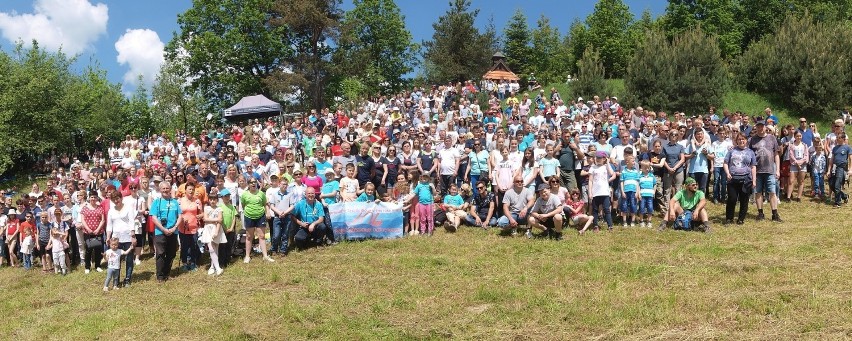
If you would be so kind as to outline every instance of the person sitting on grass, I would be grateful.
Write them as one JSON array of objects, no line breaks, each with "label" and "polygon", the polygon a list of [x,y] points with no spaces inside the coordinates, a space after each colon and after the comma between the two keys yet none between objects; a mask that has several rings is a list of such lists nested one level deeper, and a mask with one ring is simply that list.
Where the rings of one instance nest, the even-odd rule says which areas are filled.
[{"label": "person sitting on grass", "polygon": [[484,229],[488,229],[488,227],[497,225],[497,219],[495,209],[495,195],[487,190],[487,184],[486,180],[481,179],[475,184],[477,189],[470,201],[470,206],[469,213],[465,218],[465,222],[472,226],[480,227]]},{"label": "person sitting on grass", "polygon": [[557,195],[553,195],[550,190],[550,185],[543,183],[537,187],[538,197],[531,205],[529,211],[529,224],[531,228],[543,230],[543,232],[535,237],[544,238],[550,238],[556,240],[562,240],[562,221],[563,223],[562,212],[563,206],[562,201]]},{"label": "person sitting on grass", "polygon": [[710,233],[710,225],[707,211],[706,210],[706,201],[704,192],[698,189],[698,184],[691,176],[684,181],[685,188],[677,192],[669,202],[669,209],[660,225],[660,232],[666,228],[669,221],[684,219],[690,222],[695,221],[702,222],[698,230]]},{"label": "person sitting on grass", "polygon": [[570,192],[570,196],[564,205],[563,212],[569,216],[571,220],[579,229],[578,233],[582,235],[591,226],[594,221],[593,217],[585,214],[585,203],[582,199],[579,189],[574,189]]},{"label": "person sitting on grass", "polygon": [[529,204],[533,199],[533,195],[528,188],[524,187],[524,181],[522,175],[518,174],[514,178],[513,183],[513,187],[503,195],[502,206],[504,216],[498,219],[498,226],[502,229],[501,233],[505,234],[507,233],[516,234],[518,226],[527,223],[527,219]]},{"label": "person sitting on grass", "polygon": [[447,232],[455,232],[459,226],[461,221],[467,217],[467,211],[468,205],[459,193],[458,185],[454,184],[449,184],[449,192],[443,199],[443,203],[442,207],[446,214],[447,219],[444,223],[444,227]]},{"label": "person sitting on grass", "polygon": [[326,234],[327,225],[324,220],[325,214],[324,207],[316,198],[316,191],[313,187],[308,187],[305,192],[305,198],[296,204],[292,216],[294,227],[290,232],[293,237],[294,241],[299,248],[306,248],[308,241],[313,241],[319,243]]}]

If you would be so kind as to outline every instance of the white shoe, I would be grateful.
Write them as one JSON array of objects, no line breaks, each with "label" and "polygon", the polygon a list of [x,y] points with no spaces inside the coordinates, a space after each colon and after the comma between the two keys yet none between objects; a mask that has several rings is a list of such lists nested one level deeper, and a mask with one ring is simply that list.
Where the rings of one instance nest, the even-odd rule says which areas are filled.
[{"label": "white shoe", "polygon": [[85,269],[85,274],[89,274],[90,273],[90,269]]},{"label": "white shoe", "polygon": [[635,223],[631,223],[630,226],[631,228],[635,227]]},{"label": "white shoe", "polygon": [[100,267],[96,267],[96,271],[99,272],[103,272],[103,271]]},{"label": "white shoe", "polygon": [[215,268],[211,267],[208,271],[208,273],[207,271],[208,275],[214,275],[215,271],[216,272]]},{"label": "white shoe", "polygon": [[137,259],[134,261],[135,266],[136,265],[140,265],[141,264],[141,260]]},{"label": "white shoe", "polygon": [[109,290],[109,288],[105,286],[104,288],[103,286],[103,292],[108,292]]},{"label": "white shoe", "polygon": [[248,264],[249,263],[251,258],[247,256],[244,259],[244,263]]},{"label": "white shoe", "polygon": [[219,276],[224,272],[223,269],[219,268],[221,269],[217,269],[215,272],[215,275],[218,276]]},{"label": "white shoe", "polygon": [[263,259],[269,262],[274,262],[276,261],[272,258],[268,256],[265,256]]}]

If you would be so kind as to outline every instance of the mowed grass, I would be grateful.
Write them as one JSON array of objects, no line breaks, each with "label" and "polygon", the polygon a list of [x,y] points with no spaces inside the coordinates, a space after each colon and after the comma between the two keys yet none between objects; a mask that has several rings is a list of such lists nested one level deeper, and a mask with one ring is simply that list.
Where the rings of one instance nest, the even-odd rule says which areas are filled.
[{"label": "mowed grass", "polygon": [[718,223],[723,207],[713,205],[714,229],[711,234],[634,228],[580,235],[568,232],[563,242],[499,237],[496,232],[463,228],[456,235],[437,231],[435,236],[343,243],[338,246],[295,252],[275,263],[263,263],[258,256],[250,264],[234,263],[219,277],[209,277],[204,271],[181,273],[163,285],[153,280],[154,259],[147,259],[136,269],[134,286],[104,294],[101,290],[104,274],[77,270],[65,277],[7,268],[0,269],[0,314],[5,317],[0,334],[15,340],[35,340],[48,335],[74,339],[241,339],[610,339],[852,339],[852,237],[849,206],[835,210],[813,203],[782,204],[783,224],[749,221],[743,226],[723,227]]}]

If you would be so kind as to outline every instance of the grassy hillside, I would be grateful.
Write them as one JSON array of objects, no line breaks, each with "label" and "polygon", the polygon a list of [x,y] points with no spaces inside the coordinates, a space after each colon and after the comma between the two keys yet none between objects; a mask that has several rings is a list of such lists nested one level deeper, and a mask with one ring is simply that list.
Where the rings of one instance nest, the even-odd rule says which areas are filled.
[{"label": "grassy hillside", "polygon": [[[135,339],[537,339],[741,339],[759,336],[774,339],[843,339],[852,336],[852,298],[847,290],[852,284],[852,230],[835,222],[852,219],[848,207],[820,215],[825,206],[809,203],[782,205],[783,224],[748,222],[745,226],[725,227],[715,224],[713,234],[668,231],[663,233],[637,228],[579,235],[567,233],[564,242],[500,237],[493,231],[463,229],[457,234],[436,233],[434,237],[412,237],[396,240],[356,242],[291,254],[275,263],[265,263],[256,258],[251,264],[232,264],[221,277],[209,277],[204,271],[181,273],[163,285],[153,280],[154,262],[149,258],[136,268],[134,287],[102,294],[103,274],[76,271],[65,277],[5,268],[0,269],[0,314],[7,317],[0,333],[16,340],[33,340],[60,334],[69,339],[112,339],[130,336]],[[718,223],[722,207],[714,205],[712,215]]]}]

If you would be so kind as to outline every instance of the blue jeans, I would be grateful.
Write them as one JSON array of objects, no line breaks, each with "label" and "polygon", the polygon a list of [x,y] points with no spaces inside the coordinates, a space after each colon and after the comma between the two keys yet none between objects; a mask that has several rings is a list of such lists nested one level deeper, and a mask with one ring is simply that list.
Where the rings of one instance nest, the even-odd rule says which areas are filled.
[{"label": "blue jeans", "polygon": [[474,175],[471,171],[470,178],[470,185],[471,185],[474,196],[478,196],[478,192],[477,185],[480,175],[478,174]]},{"label": "blue jeans", "polygon": [[[599,217],[600,213],[603,213],[608,228],[612,228],[611,201],[611,197],[607,195],[605,196],[597,196],[592,199],[592,212],[594,220],[593,225],[598,226]],[[601,205],[603,212],[598,211]]]},{"label": "blue jeans", "polygon": [[[504,217],[500,217],[497,221],[497,226],[498,226],[502,228],[508,227],[510,225],[510,221],[508,217],[506,216],[502,216]],[[523,219],[519,218],[518,214],[516,213],[511,213],[511,215],[512,219],[516,221],[519,225],[522,225],[527,224],[527,219],[528,215],[526,215]]]},{"label": "blue jeans", "polygon": [[179,233],[181,251],[180,252],[181,258],[181,262],[191,267],[197,266],[198,259],[200,258],[200,250],[197,246],[198,242],[198,234],[189,234]]},{"label": "blue jeans", "polygon": [[714,184],[712,196],[716,201],[725,201],[727,196],[727,177],[724,171],[724,167],[715,167],[713,175]]},{"label": "blue jeans", "polygon": [[622,199],[619,201],[620,211],[623,213],[632,214],[636,214],[638,209],[637,204],[637,199],[634,192],[625,192],[625,196],[620,198]]},{"label": "blue jeans", "polygon": [[288,213],[284,218],[274,217],[272,221],[271,242],[271,247],[269,252],[275,252],[286,253],[288,249],[289,237],[289,231],[291,223],[290,215]]},{"label": "blue jeans", "polygon": [[773,173],[758,173],[756,180],[756,185],[754,189],[754,193],[769,194],[777,192],[777,180]]},{"label": "blue jeans", "polygon": [[644,196],[646,197],[641,197],[641,199],[639,205],[639,213],[642,214],[652,215],[654,211],[654,197],[652,196]]},{"label": "blue jeans", "polygon": [[[474,217],[471,215],[467,215],[464,219],[465,221],[468,225],[477,227],[480,225],[476,225],[476,221]],[[489,221],[488,222],[488,226],[497,226],[498,224],[498,219],[495,217],[491,217]],[[481,220],[485,217],[480,217]]]},{"label": "blue jeans", "polygon": [[845,167],[838,166],[835,173],[833,182],[834,186],[835,198],[835,202],[834,200],[835,205],[840,205],[841,201],[846,199],[849,197],[843,192],[842,187],[845,180],[846,172]]},{"label": "blue jeans", "polygon": [[703,173],[698,172],[694,173],[691,173],[690,176],[694,179],[695,179],[697,183],[699,186],[699,190],[703,191],[706,195],[707,191],[708,177],[708,173]]},{"label": "blue jeans", "polygon": [[110,282],[113,282],[113,287],[118,287],[120,272],[120,267],[119,269],[107,268],[106,277],[104,283],[104,287],[109,287]]},{"label": "blue jeans", "polygon": [[825,181],[823,173],[815,172],[813,172],[812,175],[813,181],[814,195],[825,195]]},{"label": "blue jeans", "polygon": [[[119,248],[123,250],[131,250],[124,255],[125,269],[125,277],[124,282],[130,282],[132,273],[134,269],[135,263],[134,264],[135,257],[135,253],[133,248],[131,248],[132,242],[127,242],[123,243],[119,243]],[[117,282],[120,275],[120,265],[118,272],[116,275],[116,280]]]},{"label": "blue jeans", "polygon": [[29,254],[23,254],[23,265],[25,270],[27,270],[31,269],[32,265],[32,255],[31,253]]}]

